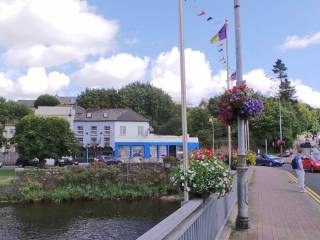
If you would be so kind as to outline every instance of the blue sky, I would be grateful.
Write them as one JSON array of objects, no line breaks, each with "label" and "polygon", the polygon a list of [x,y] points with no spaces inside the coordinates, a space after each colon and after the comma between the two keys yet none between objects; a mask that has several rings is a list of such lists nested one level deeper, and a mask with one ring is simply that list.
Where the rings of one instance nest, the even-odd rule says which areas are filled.
[{"label": "blue sky", "polygon": [[[3,37],[0,41],[1,52],[3,61],[0,67],[0,89],[6,98],[33,98],[43,93],[66,95],[75,95],[86,87],[113,87],[118,88],[133,81],[149,81],[154,85],[167,91],[175,100],[179,100],[178,57],[178,31],[177,0],[152,1],[148,0],[90,0],[86,1],[70,0],[17,0],[13,1],[3,0],[0,14],[5,16],[0,19],[0,33]],[[297,87],[299,100],[320,108],[320,83],[317,79],[317,58],[320,52],[320,28],[318,22],[320,15],[320,2],[316,0],[302,1],[283,0],[255,1],[247,1],[241,0],[241,15],[243,70],[249,85],[262,92],[273,92],[269,88],[275,88],[276,84],[268,79],[272,72],[272,66],[277,58],[281,58],[287,66],[289,77]],[[185,30],[185,48],[189,50],[186,54],[189,101],[196,104],[202,99],[221,93],[225,87],[225,78],[224,66],[219,62],[220,55],[217,50],[217,46],[209,43],[209,39],[220,29],[225,19],[229,19],[229,43],[231,68],[235,70],[234,16],[232,0],[186,0],[184,4]],[[196,16],[202,9],[207,13],[204,17]],[[206,22],[208,16],[213,17],[214,21]]]}]

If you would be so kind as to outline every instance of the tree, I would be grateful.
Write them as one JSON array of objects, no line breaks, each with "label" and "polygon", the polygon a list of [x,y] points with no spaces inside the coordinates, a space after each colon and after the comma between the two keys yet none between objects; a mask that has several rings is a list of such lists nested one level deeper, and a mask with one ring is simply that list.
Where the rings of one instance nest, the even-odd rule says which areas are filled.
[{"label": "tree", "polygon": [[273,71],[276,75],[277,73],[277,78],[280,79],[280,83],[279,88],[280,99],[286,101],[296,101],[296,96],[295,98],[296,90],[294,86],[291,86],[291,82],[288,79],[288,77],[286,73],[287,68],[281,59],[277,59],[277,60],[273,66]]},{"label": "tree", "polygon": [[69,123],[65,120],[61,118],[57,117],[45,117],[29,115],[21,119],[22,120],[16,125],[15,141],[17,144],[17,149],[19,154],[25,157],[30,158],[39,158],[39,164],[43,166],[45,158],[58,158],[63,156],[72,154],[72,152],[77,146],[77,142],[72,131],[70,130]]},{"label": "tree", "polygon": [[4,124],[9,122],[14,123],[18,121],[23,117],[27,115],[32,113],[32,111],[29,107],[22,104],[17,103],[13,101],[6,101],[6,99],[2,98],[0,98],[0,123],[4,125]]},{"label": "tree", "polygon": [[76,101],[77,105],[78,105],[86,109],[91,108],[118,108],[120,104],[120,98],[118,92],[114,89],[103,89],[105,88],[97,89],[91,89],[87,88],[86,90],[79,95],[78,96]]},{"label": "tree", "polygon": [[189,132],[191,136],[197,136],[199,139],[200,145],[203,146],[211,147],[212,145],[212,127],[210,123],[209,122],[210,114],[208,110],[199,107],[197,108],[193,108],[188,111],[188,132]]},{"label": "tree", "polygon": [[174,107],[174,104],[170,96],[161,89],[155,87],[148,83],[135,82],[124,87],[119,90],[119,93],[122,107],[128,107],[139,113],[147,118],[151,120],[151,123],[155,130],[155,132],[160,133],[161,125],[166,123],[172,116],[172,112]]},{"label": "tree", "polygon": [[34,105],[35,108],[38,108],[38,106],[56,106],[60,104],[60,102],[56,97],[51,95],[45,94],[46,95],[41,95],[35,100]]}]

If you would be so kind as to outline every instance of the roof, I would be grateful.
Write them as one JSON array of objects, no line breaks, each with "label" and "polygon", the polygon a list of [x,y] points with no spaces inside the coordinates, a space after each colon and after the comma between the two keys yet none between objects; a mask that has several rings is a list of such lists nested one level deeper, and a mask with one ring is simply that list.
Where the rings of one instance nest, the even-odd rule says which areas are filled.
[{"label": "roof", "polygon": [[[149,120],[136,112],[128,108],[124,109],[89,109],[82,111],[77,112],[74,121],[98,122],[99,121],[117,121],[138,122],[149,122]],[[87,117],[87,113],[91,113],[91,117]]]},{"label": "roof", "polygon": [[19,103],[30,107],[34,107],[34,104],[35,100],[17,100],[17,103]]}]

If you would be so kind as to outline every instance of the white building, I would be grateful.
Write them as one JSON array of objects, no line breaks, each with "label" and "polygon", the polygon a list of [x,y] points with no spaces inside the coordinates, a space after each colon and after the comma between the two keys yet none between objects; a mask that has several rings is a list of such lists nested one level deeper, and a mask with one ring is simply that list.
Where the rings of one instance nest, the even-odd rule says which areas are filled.
[{"label": "white building", "polygon": [[36,109],[35,110],[35,115],[43,116],[46,117],[51,116],[55,116],[60,117],[68,121],[70,125],[70,128],[73,129],[73,127],[75,116],[75,109],[71,106],[40,106]]}]

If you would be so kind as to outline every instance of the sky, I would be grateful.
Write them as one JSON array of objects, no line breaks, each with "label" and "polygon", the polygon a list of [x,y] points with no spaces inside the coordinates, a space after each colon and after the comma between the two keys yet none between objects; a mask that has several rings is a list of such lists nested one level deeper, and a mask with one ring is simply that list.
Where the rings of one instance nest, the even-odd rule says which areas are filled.
[{"label": "sky", "polygon": [[[178,0],[163,0],[159,1],[139,0],[0,0],[0,96],[10,99],[34,99],[41,94],[57,94],[61,96],[76,96],[87,87],[92,88],[102,87],[118,89],[134,81],[148,82],[168,92],[177,102],[180,98],[180,87],[178,17]],[[320,82],[318,78],[320,47],[320,1],[316,0],[301,1],[295,0],[280,0],[257,1],[241,0],[241,35],[243,70],[243,76],[249,86],[266,95],[275,94],[279,83],[272,72],[272,65],[280,57],[288,68],[287,74],[292,83],[296,87],[298,100],[320,108]],[[226,88],[226,67],[222,59],[226,53],[224,40],[221,47],[209,43],[210,38],[221,28],[225,20],[229,21],[228,34],[230,69],[232,73],[235,69],[235,53],[233,0],[183,0],[186,66],[187,101],[196,106],[200,101],[222,93]],[[197,16],[202,11],[206,12],[204,16]],[[213,18],[209,21],[205,20],[209,17]]]}]

